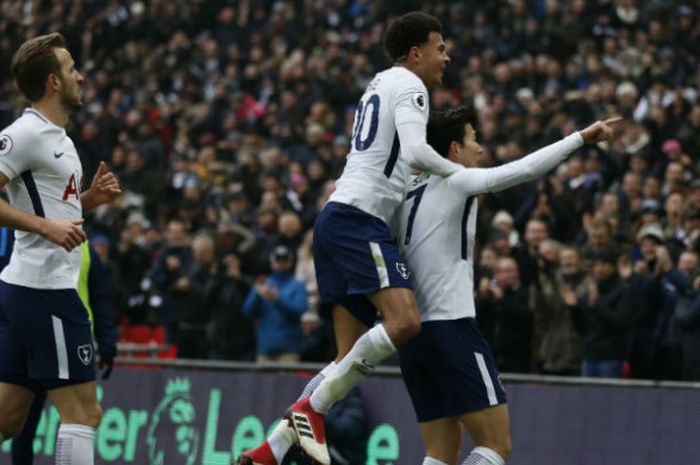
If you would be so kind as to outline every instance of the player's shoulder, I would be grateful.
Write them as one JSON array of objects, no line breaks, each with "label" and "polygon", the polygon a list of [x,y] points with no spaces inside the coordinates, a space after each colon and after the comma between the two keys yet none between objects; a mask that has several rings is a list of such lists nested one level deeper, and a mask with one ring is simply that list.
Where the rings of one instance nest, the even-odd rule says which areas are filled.
[{"label": "player's shoulder", "polygon": [[395,66],[385,71],[391,78],[393,84],[397,87],[404,87],[415,88],[425,90],[425,85],[421,79],[416,74],[404,67],[400,66]]},{"label": "player's shoulder", "polygon": [[29,149],[34,149],[38,146],[47,143],[63,133],[62,129],[49,122],[48,120],[35,110],[30,108],[25,110],[14,122],[0,131],[0,156],[9,154],[11,152],[25,152]]},{"label": "player's shoulder", "polygon": [[35,129],[29,119],[23,114],[8,126],[0,130],[0,155],[5,155],[17,150],[27,144],[31,143],[32,139],[32,134],[35,133]]}]

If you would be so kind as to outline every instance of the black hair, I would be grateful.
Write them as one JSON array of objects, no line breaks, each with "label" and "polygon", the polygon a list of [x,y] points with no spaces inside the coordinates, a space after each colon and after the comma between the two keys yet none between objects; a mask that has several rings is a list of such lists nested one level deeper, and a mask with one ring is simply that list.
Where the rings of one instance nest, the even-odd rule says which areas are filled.
[{"label": "black hair", "polygon": [[449,147],[452,141],[462,144],[465,136],[465,124],[470,123],[475,129],[475,113],[472,106],[461,106],[453,109],[443,110],[431,112],[427,127],[427,142],[441,155],[446,158],[449,156]]},{"label": "black hair", "polygon": [[442,26],[438,19],[428,14],[420,12],[409,12],[395,19],[389,26],[384,37],[384,48],[393,62],[401,61],[406,58],[411,48],[415,46],[419,46],[428,42],[430,32],[436,32],[442,34]]}]

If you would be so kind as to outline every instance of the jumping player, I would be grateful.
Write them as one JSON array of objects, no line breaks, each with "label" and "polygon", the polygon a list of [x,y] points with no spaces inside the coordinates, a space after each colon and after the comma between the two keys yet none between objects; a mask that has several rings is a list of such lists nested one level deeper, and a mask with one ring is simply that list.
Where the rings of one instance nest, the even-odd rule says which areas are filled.
[{"label": "jumping player", "polygon": [[[336,190],[320,214],[314,227],[313,253],[322,306],[332,309],[338,352],[337,365],[328,367],[312,382],[316,384],[323,379],[310,397],[304,397],[289,409],[286,416],[292,423],[301,447],[316,462],[327,465],[329,461],[323,424],[325,414],[333,403],[343,397],[372,368],[394,352],[420,330],[420,318],[404,261],[390,231],[390,225],[399,209],[412,168],[444,176],[459,172],[462,167],[443,158],[427,144],[425,134],[429,111],[429,88],[441,83],[445,66],[449,63],[439,20],[427,14],[412,11],[395,19],[386,30],[384,46],[394,66],[377,74],[369,84],[357,107],[350,151],[344,171],[336,184]],[[294,440],[281,425],[262,446],[245,453],[239,460],[243,463],[273,464],[278,462]],[[373,327],[378,310],[384,321]]]}]

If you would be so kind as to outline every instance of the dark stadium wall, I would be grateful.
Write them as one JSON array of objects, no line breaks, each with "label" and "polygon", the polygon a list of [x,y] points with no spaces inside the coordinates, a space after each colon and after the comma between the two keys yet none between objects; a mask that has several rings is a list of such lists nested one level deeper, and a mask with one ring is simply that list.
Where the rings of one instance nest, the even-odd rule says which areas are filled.
[{"label": "dark stadium wall", "polygon": [[[97,464],[174,465],[229,465],[231,456],[260,443],[286,406],[298,395],[308,378],[289,374],[211,372],[192,370],[151,370],[121,369],[100,391],[104,414],[95,442]],[[690,439],[700,428],[700,390],[683,389],[507,384],[511,413],[514,451],[508,465],[537,465],[548,463],[577,465],[613,463],[696,465],[700,462],[700,442]],[[400,379],[374,377],[361,384],[361,395],[366,407],[369,429],[365,448],[367,465],[406,465],[419,463],[424,453],[409,398]],[[58,417],[54,407],[47,407],[40,422],[35,443],[36,465],[52,465]],[[0,450],[0,464],[10,464],[9,445],[7,441]],[[472,446],[465,441],[463,457]]]}]

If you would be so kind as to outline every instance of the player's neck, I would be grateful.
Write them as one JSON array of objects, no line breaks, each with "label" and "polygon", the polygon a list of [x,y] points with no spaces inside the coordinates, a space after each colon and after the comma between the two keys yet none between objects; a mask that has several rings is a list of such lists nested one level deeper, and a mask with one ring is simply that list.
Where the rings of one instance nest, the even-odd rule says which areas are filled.
[{"label": "player's neck", "polygon": [[44,99],[32,103],[31,107],[40,113],[52,123],[59,127],[64,128],[68,124],[70,115],[65,109],[63,105],[56,99]]}]

